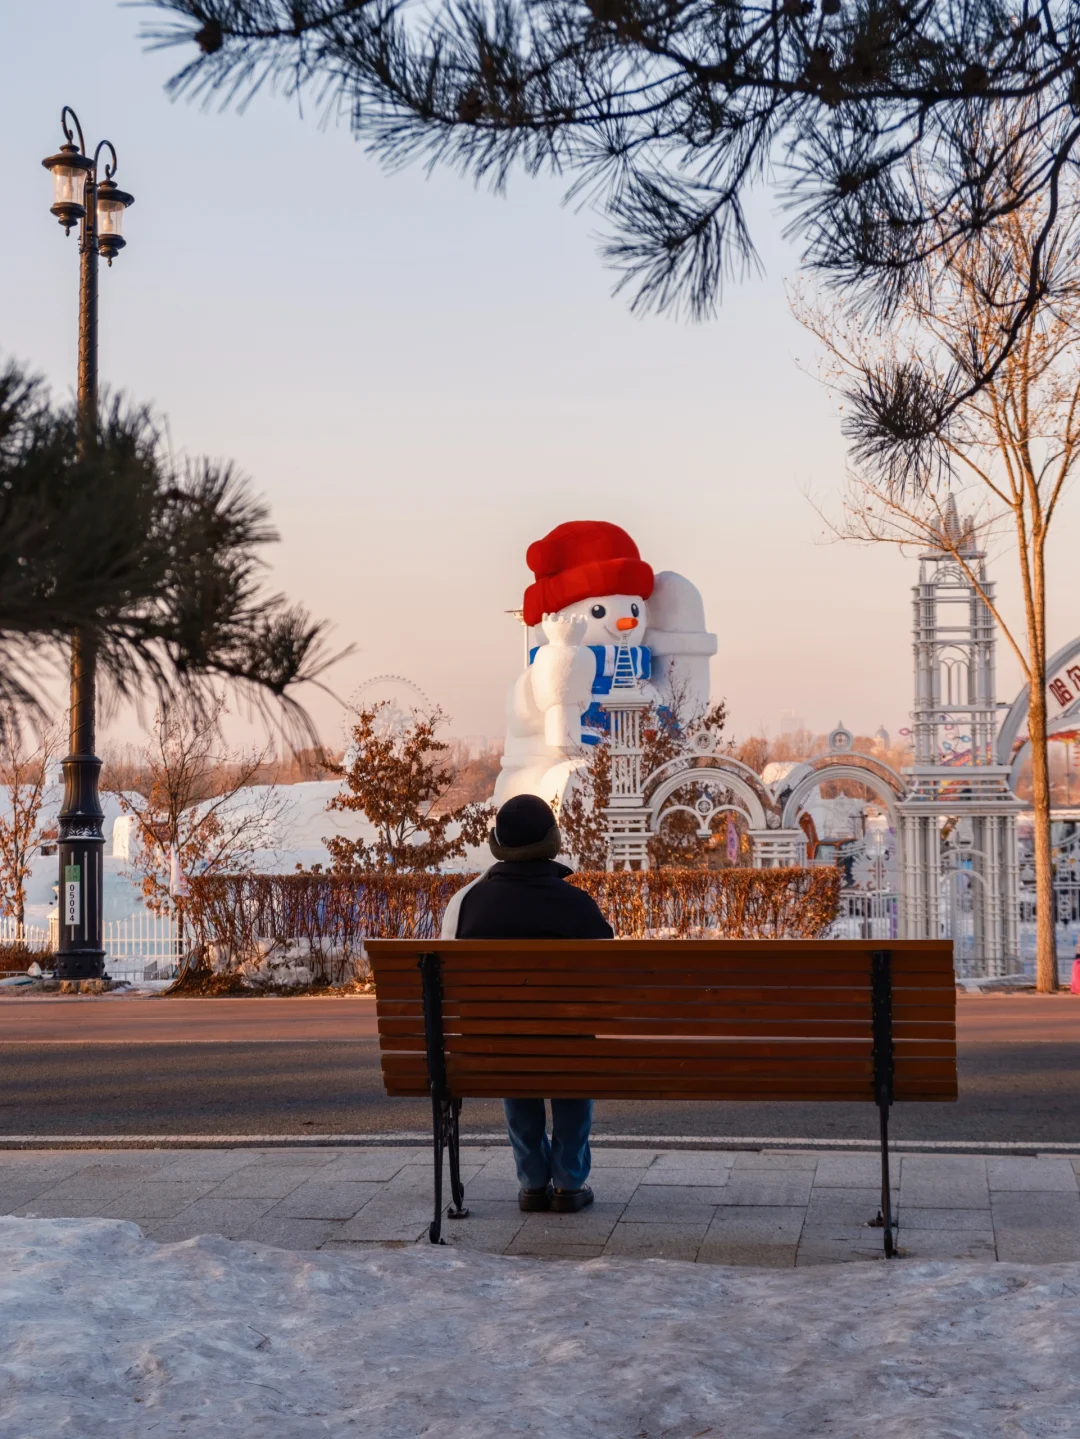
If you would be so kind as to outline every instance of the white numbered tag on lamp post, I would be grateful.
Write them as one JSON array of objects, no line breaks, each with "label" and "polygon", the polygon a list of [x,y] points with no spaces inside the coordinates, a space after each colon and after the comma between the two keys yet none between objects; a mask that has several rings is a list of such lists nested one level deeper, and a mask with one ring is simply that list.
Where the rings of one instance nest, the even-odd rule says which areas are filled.
[{"label": "white numbered tag on lamp post", "polygon": [[81,867],[77,865],[65,865],[64,904],[64,922],[71,927],[75,927],[80,923],[81,913]]}]

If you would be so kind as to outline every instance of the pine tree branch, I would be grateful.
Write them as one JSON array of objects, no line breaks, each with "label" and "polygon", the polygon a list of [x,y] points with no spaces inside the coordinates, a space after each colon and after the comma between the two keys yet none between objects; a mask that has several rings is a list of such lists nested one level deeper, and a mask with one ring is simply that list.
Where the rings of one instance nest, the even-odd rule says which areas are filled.
[{"label": "pine tree branch", "polygon": [[262,586],[262,549],[277,538],[264,505],[233,466],[203,460],[176,464],[162,443],[160,429],[147,410],[115,400],[102,411],[93,449],[81,452],[75,410],[51,405],[43,385],[11,363],[0,374],[0,704],[26,714],[42,713],[47,703],[42,662],[61,668],[70,636],[77,628],[91,631],[96,639],[100,675],[117,695],[127,697],[149,688],[164,702],[184,694],[190,702],[205,702],[217,681],[228,680],[268,719],[276,719],[297,742],[315,738],[310,721],[291,691],[322,676],[332,660],[326,651],[326,627]]}]

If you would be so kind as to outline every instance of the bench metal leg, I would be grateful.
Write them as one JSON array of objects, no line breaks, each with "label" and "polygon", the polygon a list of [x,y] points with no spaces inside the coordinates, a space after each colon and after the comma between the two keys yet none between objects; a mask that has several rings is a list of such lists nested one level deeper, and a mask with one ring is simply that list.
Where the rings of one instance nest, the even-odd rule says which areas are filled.
[{"label": "bench metal leg", "polygon": [[429,1229],[429,1241],[434,1244],[444,1243],[441,1237],[443,1161],[446,1138],[444,1103],[433,1091],[432,1096],[434,1167],[434,1216]]},{"label": "bench metal leg", "polygon": [[469,1211],[464,1204],[464,1190],[460,1174],[460,1115],[462,1104],[461,1099],[456,1098],[447,1101],[448,1143],[452,1203],[447,1212],[450,1219],[458,1219],[466,1217]]},{"label": "bench metal leg", "polygon": [[881,1206],[877,1222],[883,1226],[884,1234],[884,1252],[886,1258],[892,1258],[896,1252],[893,1233],[894,1225],[891,1202],[890,1164],[888,1140],[888,1119],[889,1107],[887,1103],[879,1103],[881,1168]]},{"label": "bench metal leg", "polygon": [[434,1244],[446,1243],[441,1236],[443,1212],[443,1157],[448,1154],[450,1171],[451,1203],[446,1212],[450,1219],[460,1219],[466,1217],[469,1211],[464,1204],[464,1190],[460,1175],[459,1126],[461,1100],[442,1097],[432,1093],[434,1180],[434,1216],[429,1228],[429,1241]]},{"label": "bench metal leg", "polygon": [[885,1258],[892,1258],[896,1253],[891,1197],[888,1134],[888,1115],[894,1096],[894,1055],[892,1021],[891,951],[877,951],[871,955],[871,992],[873,1047],[874,1090],[880,1121],[881,1181],[881,1208],[875,1223],[883,1228]]}]

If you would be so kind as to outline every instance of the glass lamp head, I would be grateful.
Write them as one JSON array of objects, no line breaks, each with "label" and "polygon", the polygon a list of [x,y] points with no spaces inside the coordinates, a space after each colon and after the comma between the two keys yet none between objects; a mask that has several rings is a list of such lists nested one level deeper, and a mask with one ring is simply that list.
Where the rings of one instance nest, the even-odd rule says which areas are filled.
[{"label": "glass lamp head", "polygon": [[120,190],[111,179],[107,179],[98,186],[97,197],[97,235],[99,252],[111,265],[113,257],[127,244],[122,234],[123,216],[127,208],[134,203],[134,198],[130,193]]},{"label": "glass lamp head", "polygon": [[88,178],[93,168],[93,162],[72,143],[64,145],[59,152],[43,160],[42,165],[52,172],[54,187],[54,200],[50,211],[64,227],[66,233],[85,216],[85,191]]}]

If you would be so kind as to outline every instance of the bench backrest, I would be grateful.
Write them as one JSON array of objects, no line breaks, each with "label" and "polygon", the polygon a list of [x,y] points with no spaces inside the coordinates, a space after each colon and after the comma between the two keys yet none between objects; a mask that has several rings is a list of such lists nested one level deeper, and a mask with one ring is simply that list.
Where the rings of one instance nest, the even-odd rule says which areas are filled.
[{"label": "bench backrest", "polygon": [[[875,1100],[886,1075],[892,1100],[947,1101],[957,1098],[954,975],[951,943],[936,941],[703,941],[667,940],[563,941],[375,940],[366,944],[374,972],[384,1081],[390,1095],[417,1096],[429,1093],[429,1062],[420,963],[424,955],[430,1002],[441,1021],[441,1054],[447,1091],[455,1097],[565,1097],[676,1099]],[[441,1004],[431,998],[441,982]]]}]

